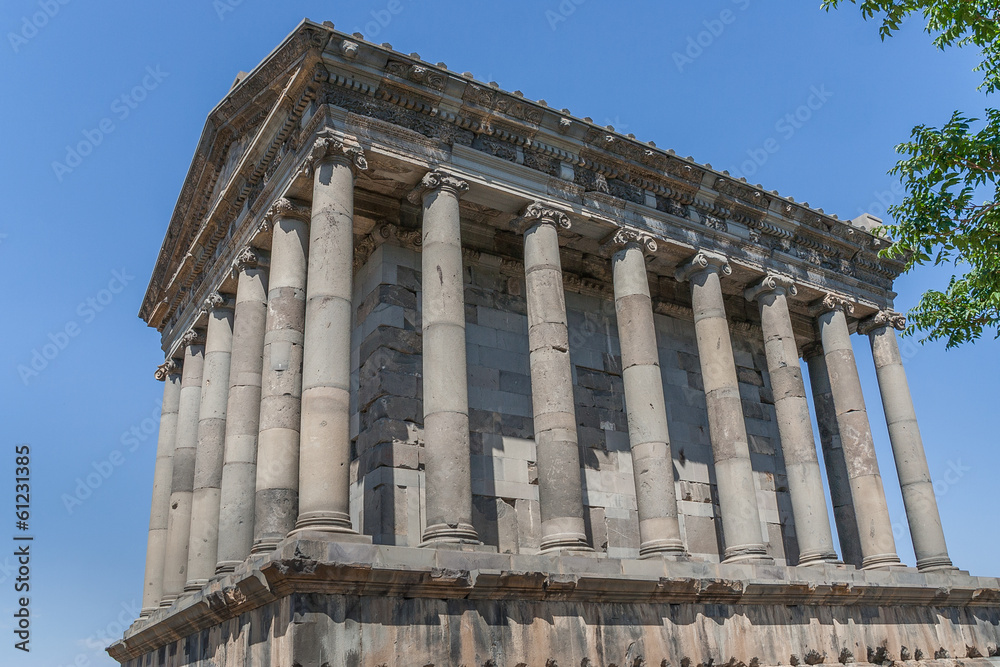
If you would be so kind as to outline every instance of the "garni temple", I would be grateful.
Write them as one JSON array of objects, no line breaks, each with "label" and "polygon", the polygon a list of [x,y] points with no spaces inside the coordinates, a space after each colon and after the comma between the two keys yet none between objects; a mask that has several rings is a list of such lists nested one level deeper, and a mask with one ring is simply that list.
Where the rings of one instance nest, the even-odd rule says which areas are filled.
[{"label": "garni temple", "polygon": [[[868,215],[848,222],[702,164],[445,67],[305,20],[260,65],[238,79],[208,117],[154,267],[139,316],[161,334],[164,361],[154,375],[164,383],[141,616],[108,652],[125,667],[759,667],[857,663],[985,667],[995,664],[1000,636],[1000,581],[963,572],[949,555],[897,340],[905,321],[894,309],[892,287],[904,264],[878,255],[891,242],[870,232],[880,221]],[[900,561],[883,487],[899,480],[916,562]],[[884,410],[868,413],[857,368],[874,364]],[[893,459],[877,461],[870,422],[886,419]],[[870,340],[871,356],[852,351],[854,334]]]}]

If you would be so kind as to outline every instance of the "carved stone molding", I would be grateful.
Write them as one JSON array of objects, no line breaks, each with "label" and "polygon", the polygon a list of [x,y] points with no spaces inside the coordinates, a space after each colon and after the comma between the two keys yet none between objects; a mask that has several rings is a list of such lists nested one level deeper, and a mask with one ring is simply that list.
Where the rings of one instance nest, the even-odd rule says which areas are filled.
[{"label": "carved stone molding", "polygon": [[302,202],[288,198],[283,197],[274,202],[265,215],[265,223],[272,228],[278,218],[289,218],[308,223],[311,218],[311,206]]},{"label": "carved stone molding", "polygon": [[620,250],[625,248],[632,244],[638,245],[641,248],[650,253],[655,253],[658,247],[655,239],[649,234],[634,229],[620,228],[614,235],[608,244],[614,250]]},{"label": "carved stone molding", "polygon": [[334,135],[332,130],[328,128],[319,132],[318,137],[315,141],[305,162],[304,170],[307,176],[312,176],[316,165],[324,161],[342,161],[349,165],[356,171],[363,171],[368,169],[368,164],[362,148],[358,146],[350,146]]},{"label": "carved stone molding", "polygon": [[745,290],[744,295],[747,300],[752,301],[756,301],[760,296],[781,290],[782,292],[793,296],[798,293],[798,289],[791,278],[777,274],[769,274],[761,280],[761,281]]},{"label": "carved stone molding", "polygon": [[417,186],[407,196],[408,201],[416,205],[421,204],[425,195],[439,189],[445,189],[450,191],[460,198],[469,190],[469,183],[441,169],[436,169],[425,174]]},{"label": "carved stone molding", "polygon": [[400,247],[419,252],[422,246],[422,230],[416,229],[405,229],[387,222],[380,225],[355,245],[353,266],[355,271],[359,270],[368,260],[378,247],[391,239],[395,239]]},{"label": "carved stone molding", "polygon": [[906,327],[906,317],[892,310],[881,310],[859,322],[857,330],[860,335],[868,335],[880,329],[890,327],[902,332]]},{"label": "carved stone molding", "polygon": [[716,253],[705,251],[700,251],[686,263],[678,267],[675,273],[675,279],[680,282],[686,282],[694,275],[703,271],[710,270],[716,271],[725,276],[731,275],[732,271],[728,258],[722,255]]},{"label": "carved stone molding", "polygon": [[816,316],[832,311],[838,310],[842,310],[848,315],[853,315],[855,308],[855,303],[846,297],[832,293],[828,293],[823,297],[812,304],[812,313]]},{"label": "carved stone molding", "polygon": [[205,342],[205,337],[204,332],[195,329],[190,329],[180,338],[181,347],[184,348],[194,345],[203,345]]},{"label": "carved stone molding", "polygon": [[526,207],[515,221],[516,226],[521,232],[525,231],[536,224],[549,224],[554,225],[557,229],[562,228],[567,230],[571,228],[571,222],[569,216],[565,213],[557,209],[548,206],[541,202],[534,202]]},{"label": "carved stone molding", "polygon": [[170,375],[179,374],[181,371],[181,365],[175,360],[171,358],[167,360],[156,369],[154,376],[157,381],[165,381]]}]

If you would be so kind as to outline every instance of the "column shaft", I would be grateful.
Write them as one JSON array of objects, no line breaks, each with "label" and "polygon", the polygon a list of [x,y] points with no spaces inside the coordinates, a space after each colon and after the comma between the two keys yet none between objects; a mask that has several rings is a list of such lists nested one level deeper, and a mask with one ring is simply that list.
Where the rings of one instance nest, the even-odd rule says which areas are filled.
[{"label": "column shaft", "polygon": [[430,546],[441,543],[480,543],[472,522],[471,457],[469,430],[463,265],[461,242],[459,197],[468,189],[468,184],[443,172],[435,171],[426,175],[416,193],[422,200],[422,306],[423,384],[426,493],[426,526],[422,536],[424,544]]},{"label": "column shaft", "polygon": [[843,562],[861,568],[862,558],[860,540],[845,457],[838,428],[831,387],[822,346],[814,344],[807,349],[804,356],[808,364],[809,374],[822,450],[826,467],[833,509]]},{"label": "column shaft", "polygon": [[263,365],[263,353],[267,308],[267,269],[261,265],[258,252],[246,248],[237,260],[238,280],[229,381],[224,458],[220,497],[219,530],[216,573],[229,573],[248,557],[253,543],[255,483]]},{"label": "column shaft", "polygon": [[197,334],[193,330],[184,335],[184,357],[171,479],[166,549],[163,578],[163,592],[160,602],[160,607],[169,607],[183,592],[187,571],[195,461],[198,439],[198,427],[205,349]]},{"label": "column shaft", "polygon": [[818,319],[842,445],[850,483],[862,554],[862,568],[883,567],[899,563],[869,422],[852,347],[843,304],[819,315]]},{"label": "column shaft", "polygon": [[570,227],[568,216],[536,204],[528,207],[525,213],[527,227],[524,233],[524,261],[529,334],[529,357],[542,531],[541,550],[591,550],[586,540],[583,512],[581,473],[566,311],[557,227]]},{"label": "column shaft", "polygon": [[[883,406],[918,568],[922,571],[953,568],[948,552],[932,481],[893,325],[878,326],[879,320],[867,323]],[[901,316],[896,316],[895,326],[905,326]]]},{"label": "column shaft", "polygon": [[622,357],[622,371],[639,520],[640,556],[659,554],[684,554],[685,550],[679,527],[673,464],[655,329],[642,243],[655,250],[655,242],[646,237],[630,241],[620,232],[621,240],[627,244],[613,256],[613,278],[617,319]]},{"label": "column shaft", "polygon": [[311,215],[303,361],[301,435],[299,467],[299,512],[295,529],[354,534],[350,516],[350,364],[352,331],[354,164],[341,143],[333,139],[321,138],[316,145],[326,153],[313,165],[314,177]]},{"label": "column shaft", "polygon": [[214,293],[207,302],[208,318],[203,379],[199,415],[198,443],[195,466],[186,590],[190,592],[200,590],[215,573],[218,551],[221,481],[224,460],[225,438],[231,355],[233,340],[233,303]]},{"label": "column shaft", "polygon": [[699,252],[688,266],[678,270],[678,280],[690,280],[697,343],[707,407],[724,542],[724,560],[769,559],[763,539],[757,496],[728,322],[724,306],[720,272],[731,273],[726,259]]},{"label": "column shaft", "polygon": [[164,562],[166,553],[167,531],[176,430],[181,391],[181,377],[180,368],[173,360],[169,360],[156,371],[156,378],[165,382],[160,419],[156,454],[145,572],[141,617],[147,617],[158,608],[163,591]]},{"label": "column shaft", "polygon": [[298,515],[298,497],[303,341],[307,269],[309,209],[283,198],[273,206],[268,215],[272,228],[271,260],[263,357],[263,368],[257,462],[253,553],[272,551],[293,528]]},{"label": "column shaft", "polygon": [[837,561],[807,400],[786,294],[795,289],[792,284],[780,278],[769,276],[757,286],[747,291],[747,298],[759,303],[768,369],[773,395],[799,550],[799,564]]}]

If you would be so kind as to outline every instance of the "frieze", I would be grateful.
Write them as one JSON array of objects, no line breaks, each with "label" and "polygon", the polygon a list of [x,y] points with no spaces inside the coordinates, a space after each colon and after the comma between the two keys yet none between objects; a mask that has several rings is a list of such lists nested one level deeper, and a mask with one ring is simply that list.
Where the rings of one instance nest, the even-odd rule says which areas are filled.
[{"label": "frieze", "polygon": [[433,90],[440,91],[444,90],[447,80],[443,74],[431,68],[417,64],[411,64],[396,60],[389,60],[386,66],[386,72],[394,76],[421,84]]}]

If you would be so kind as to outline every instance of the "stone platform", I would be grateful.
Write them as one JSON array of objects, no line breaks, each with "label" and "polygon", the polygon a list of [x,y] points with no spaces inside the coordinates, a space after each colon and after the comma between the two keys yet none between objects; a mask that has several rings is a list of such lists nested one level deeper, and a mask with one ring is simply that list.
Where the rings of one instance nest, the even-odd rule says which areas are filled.
[{"label": "stone platform", "polygon": [[271,665],[313,667],[340,665],[369,666],[605,666],[667,665],[685,667],[871,663],[887,665],[996,665],[1000,638],[1000,581],[956,571],[920,573],[910,568],[868,571],[828,563],[807,567],[667,561],[663,559],[621,560],[591,556],[510,554],[339,543],[313,532],[284,541],[277,551],[248,562],[229,575],[136,623],[108,652],[126,667],[158,667]]}]

